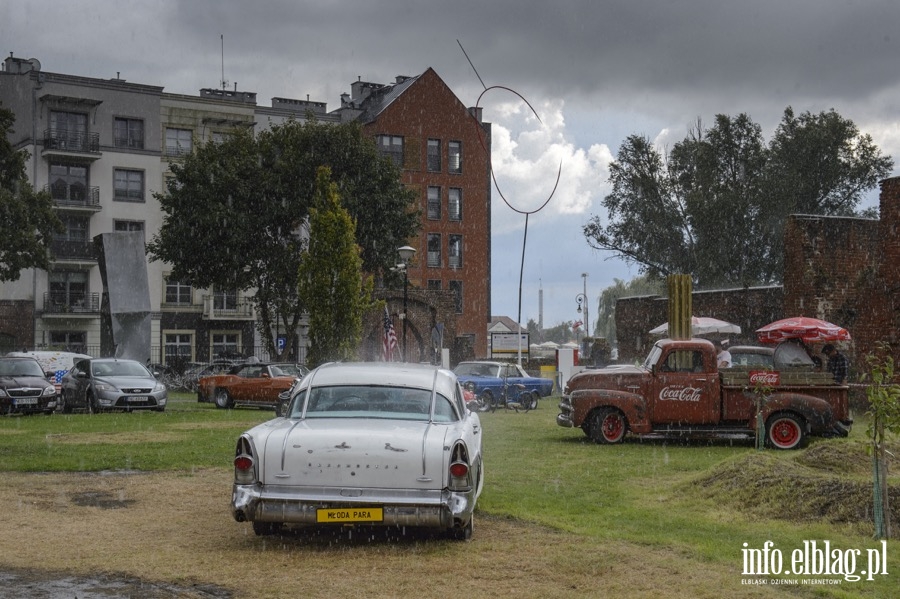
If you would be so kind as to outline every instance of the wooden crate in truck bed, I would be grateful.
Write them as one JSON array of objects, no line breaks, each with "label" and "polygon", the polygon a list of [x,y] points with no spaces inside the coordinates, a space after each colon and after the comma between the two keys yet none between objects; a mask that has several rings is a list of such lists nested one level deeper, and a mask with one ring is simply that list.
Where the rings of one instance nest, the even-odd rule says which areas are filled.
[{"label": "wooden crate in truck bed", "polygon": [[[826,371],[816,371],[801,369],[786,369],[779,371],[780,387],[791,386],[822,386],[835,385],[832,374]],[[749,387],[749,372],[758,368],[735,367],[719,370],[723,385],[728,386],[734,386]]]}]

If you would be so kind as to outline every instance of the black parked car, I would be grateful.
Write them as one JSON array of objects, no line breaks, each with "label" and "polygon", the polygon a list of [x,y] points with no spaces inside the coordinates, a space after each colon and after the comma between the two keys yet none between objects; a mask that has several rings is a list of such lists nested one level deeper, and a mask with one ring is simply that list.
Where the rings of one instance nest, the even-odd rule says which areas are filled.
[{"label": "black parked car", "polygon": [[56,387],[47,379],[41,366],[34,358],[26,357],[2,357],[0,361],[0,411],[4,414],[12,414],[19,413],[24,414],[43,413],[49,415],[56,409],[57,401]]}]

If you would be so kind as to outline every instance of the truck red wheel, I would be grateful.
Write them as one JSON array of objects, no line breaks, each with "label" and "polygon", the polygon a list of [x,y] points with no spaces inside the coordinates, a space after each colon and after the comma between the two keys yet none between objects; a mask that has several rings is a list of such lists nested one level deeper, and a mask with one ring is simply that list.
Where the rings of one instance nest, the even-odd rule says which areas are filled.
[{"label": "truck red wheel", "polygon": [[766,439],[769,446],[778,449],[787,450],[801,447],[805,439],[805,434],[801,423],[798,417],[790,414],[776,414],[770,418],[768,422]]},{"label": "truck red wheel", "polygon": [[621,442],[624,438],[627,428],[627,422],[623,414],[614,408],[606,408],[593,413],[591,417],[591,423],[589,429],[589,437],[597,443],[606,444],[612,444]]}]

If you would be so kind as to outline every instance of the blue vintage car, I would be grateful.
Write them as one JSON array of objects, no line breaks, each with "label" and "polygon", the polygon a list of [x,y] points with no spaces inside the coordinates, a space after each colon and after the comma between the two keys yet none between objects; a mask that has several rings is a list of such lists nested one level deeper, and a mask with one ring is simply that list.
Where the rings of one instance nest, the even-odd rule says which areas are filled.
[{"label": "blue vintage car", "polygon": [[468,361],[459,363],[454,370],[461,385],[466,389],[474,393],[482,405],[491,405],[495,399],[500,399],[503,395],[504,389],[514,385],[524,385],[524,390],[531,402],[530,408],[535,408],[539,399],[550,395],[553,388],[553,380],[529,376],[519,365],[501,362],[485,361]]}]

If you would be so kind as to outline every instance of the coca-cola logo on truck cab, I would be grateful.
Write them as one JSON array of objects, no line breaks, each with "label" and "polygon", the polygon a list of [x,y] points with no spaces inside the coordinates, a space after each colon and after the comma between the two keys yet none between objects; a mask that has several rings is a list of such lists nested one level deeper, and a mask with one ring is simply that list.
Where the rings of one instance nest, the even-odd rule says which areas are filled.
[{"label": "coca-cola logo on truck cab", "polygon": [[780,373],[776,371],[749,371],[749,381],[750,385],[773,386],[778,386],[780,382]]},{"label": "coca-cola logo on truck cab", "polygon": [[701,388],[668,386],[660,390],[659,397],[659,401],[699,402],[701,398]]}]

